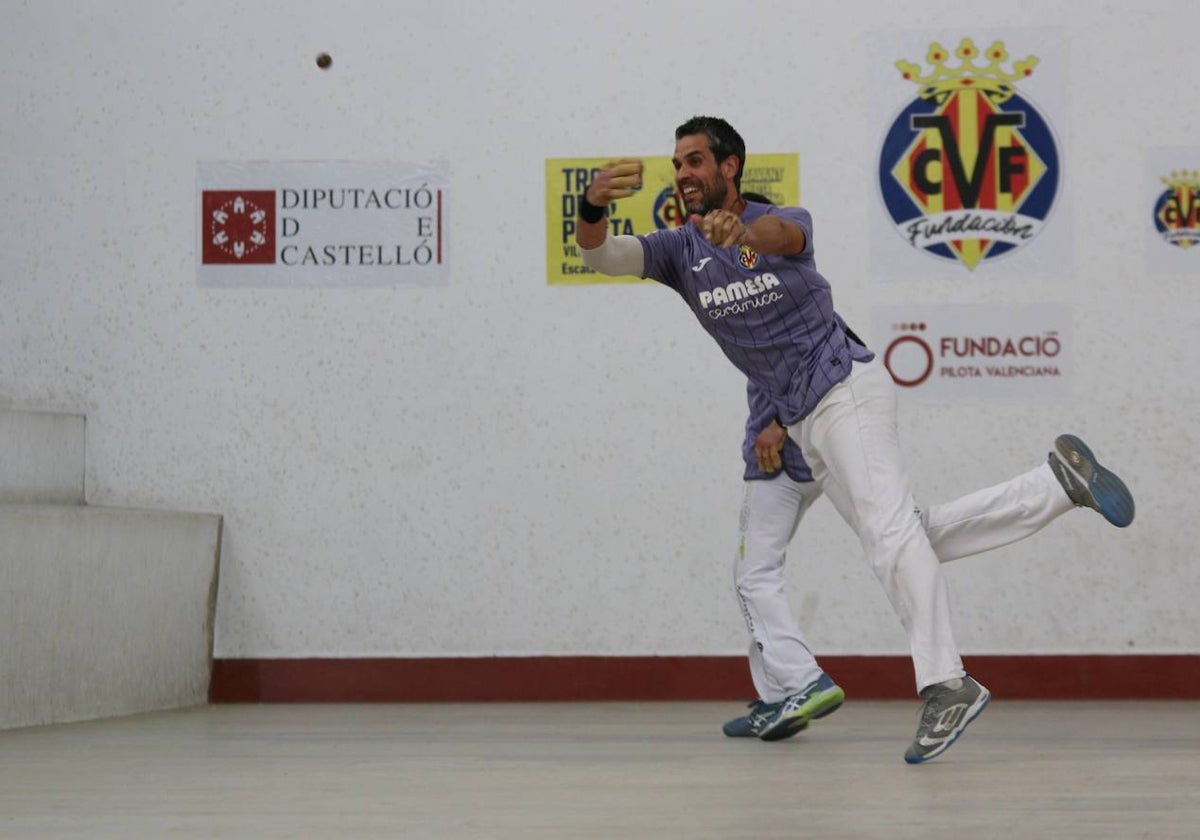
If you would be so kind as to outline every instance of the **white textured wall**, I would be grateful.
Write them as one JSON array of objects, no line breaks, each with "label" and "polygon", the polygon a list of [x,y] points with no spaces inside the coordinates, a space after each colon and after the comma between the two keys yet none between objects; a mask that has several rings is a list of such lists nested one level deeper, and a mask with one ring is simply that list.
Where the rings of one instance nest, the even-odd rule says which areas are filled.
[{"label": "white textured wall", "polygon": [[79,415],[10,411],[0,406],[0,504],[84,504],[85,429],[86,419]]},{"label": "white textured wall", "polygon": [[[953,303],[1070,300],[1079,362],[1074,393],[1053,406],[905,407],[902,432],[919,495],[925,502],[967,491],[1038,463],[1059,431],[1078,431],[1127,476],[1138,498],[1138,522],[1123,533],[1080,511],[1028,542],[948,568],[965,652],[1200,651],[1196,437],[1200,274],[1147,278],[1141,248],[1149,215],[1142,190],[1147,146],[1200,145],[1200,113],[1188,75],[1200,13],[1195,2],[861,2],[844,6],[786,0],[743,4],[746,11],[691,2],[537,3],[102,2],[85,4],[1,0],[0,162],[8,202],[0,220],[0,399],[16,406],[87,414],[88,502],[218,512],[225,516],[216,641],[217,656],[740,652],[743,630],[729,585],[739,493],[743,384],[671,292],[652,286],[546,287],[542,166],[546,157],[670,153],[674,126],[696,112],[726,115],[756,150],[800,152],[803,202],[814,212],[839,310],[866,325],[872,303],[943,299],[945,282],[872,283],[864,237],[876,202],[869,176],[883,127],[867,119],[866,29],[925,26],[932,30],[1059,26],[1068,32],[1070,129],[1063,141],[1076,253],[1054,292],[1020,280],[954,293]],[[196,287],[194,248],[196,160],[449,161],[451,285],[436,289],[213,290]],[[793,594],[814,642],[822,652],[901,652],[905,641],[847,530],[824,502],[810,516],[793,551]],[[328,73],[312,65],[321,49],[335,56]]]}]

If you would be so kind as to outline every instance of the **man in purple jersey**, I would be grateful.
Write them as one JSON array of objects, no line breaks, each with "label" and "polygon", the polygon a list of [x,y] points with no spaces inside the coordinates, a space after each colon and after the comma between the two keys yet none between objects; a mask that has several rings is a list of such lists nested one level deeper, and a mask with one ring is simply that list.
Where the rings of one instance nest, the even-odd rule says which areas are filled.
[{"label": "man in purple jersey", "polygon": [[[822,495],[798,446],[775,420],[775,411],[767,393],[748,382],[747,397],[749,409],[742,448],[745,465],[743,502],[739,518],[739,541],[734,563],[734,586],[750,636],[749,667],[758,698],[750,704],[750,712],[724,724],[723,733],[732,737],[757,736],[785,699],[803,689],[821,670],[790,609],[784,572],[787,549],[807,509]],[[1058,455],[1051,451],[1045,463],[1004,483],[920,511],[922,525],[938,558],[942,563],[1001,547],[1034,534],[1077,504],[1058,476],[1068,474]],[[804,728],[776,728],[766,739],[787,738]],[[772,204],[769,198],[745,191],[741,196],[749,202]],[[846,333],[853,341],[862,342],[847,326]]]},{"label": "man in purple jersey", "polygon": [[[949,747],[989,701],[989,692],[965,672],[951,630],[947,587],[935,554],[919,519],[899,453],[894,386],[889,374],[869,350],[847,336],[844,324],[833,308],[830,286],[815,268],[811,216],[806,210],[747,203],[738,191],[745,158],[745,143],[727,121],[697,116],[676,129],[675,184],[692,218],[686,226],[642,236],[609,236],[605,217],[608,204],[632,194],[641,185],[642,162],[624,158],[602,167],[581,198],[576,237],[585,264],[601,273],[649,277],[677,291],[732,363],[768,397],[779,422],[798,443],[818,486],[857,534],[872,567],[908,635],[918,692],[925,700],[917,735],[904,756],[910,764],[932,759]],[[759,737],[797,729],[840,706],[845,693],[821,671],[805,687],[786,698],[763,724]],[[1073,453],[1083,487],[1117,518],[1132,520],[1133,506],[1127,490],[1080,445]]]}]

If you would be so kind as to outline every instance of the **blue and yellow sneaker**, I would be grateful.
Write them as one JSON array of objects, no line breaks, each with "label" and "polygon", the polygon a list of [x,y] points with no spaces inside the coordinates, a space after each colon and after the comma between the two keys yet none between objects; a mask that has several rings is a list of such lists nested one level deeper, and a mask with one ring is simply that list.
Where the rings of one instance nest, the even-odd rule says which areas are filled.
[{"label": "blue and yellow sneaker", "polygon": [[785,739],[805,729],[810,721],[823,717],[837,710],[844,703],[844,691],[831,680],[826,674],[822,673],[819,678],[799,692],[776,704],[765,704],[758,712],[764,719],[757,732],[759,738],[766,741],[773,741]]},{"label": "blue and yellow sneaker", "polygon": [[776,704],[768,704],[759,698],[748,704],[750,711],[745,715],[731,720],[724,724],[723,733],[729,737],[757,737],[760,729],[766,718],[763,712],[764,709],[770,709]]}]

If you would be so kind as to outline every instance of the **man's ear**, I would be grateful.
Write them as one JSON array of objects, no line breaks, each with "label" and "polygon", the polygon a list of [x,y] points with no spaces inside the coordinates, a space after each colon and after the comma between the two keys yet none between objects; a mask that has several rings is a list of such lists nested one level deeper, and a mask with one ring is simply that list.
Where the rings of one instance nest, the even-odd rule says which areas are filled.
[{"label": "man's ear", "polygon": [[729,155],[721,162],[720,167],[722,174],[728,181],[733,181],[737,174],[740,163],[739,158],[735,155]]}]

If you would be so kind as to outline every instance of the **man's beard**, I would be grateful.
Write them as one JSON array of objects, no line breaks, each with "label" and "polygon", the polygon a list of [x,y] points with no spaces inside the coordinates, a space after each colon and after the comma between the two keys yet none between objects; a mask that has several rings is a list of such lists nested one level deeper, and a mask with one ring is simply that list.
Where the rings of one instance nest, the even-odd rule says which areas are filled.
[{"label": "man's beard", "polygon": [[693,204],[687,204],[685,199],[685,207],[690,215],[698,215],[702,217],[713,210],[721,208],[725,202],[728,192],[724,182],[717,182],[713,184],[701,184],[701,197]]}]

